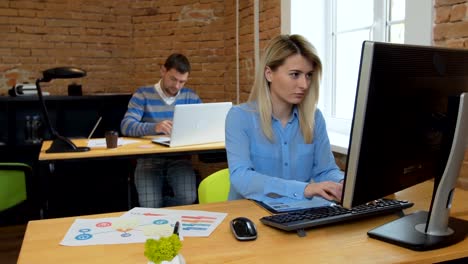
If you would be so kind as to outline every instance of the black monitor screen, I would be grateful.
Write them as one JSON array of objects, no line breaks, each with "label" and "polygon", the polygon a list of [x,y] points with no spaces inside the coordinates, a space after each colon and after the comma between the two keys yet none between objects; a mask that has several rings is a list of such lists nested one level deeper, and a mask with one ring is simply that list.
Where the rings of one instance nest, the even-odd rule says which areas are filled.
[{"label": "black monitor screen", "polygon": [[433,178],[434,182],[431,205],[427,212],[423,211],[403,217],[398,220],[368,232],[369,236],[414,249],[423,250],[441,247],[464,239],[464,231],[455,233],[454,229],[468,230],[468,225],[449,216],[450,205],[468,141],[468,50],[365,41],[363,45],[356,98],[347,163],[342,202],[343,206],[349,208],[381,198]]},{"label": "black monitor screen", "polygon": [[360,72],[346,173],[346,178],[343,205],[349,207],[368,202],[388,195],[432,178],[440,179],[445,168],[452,143],[458,111],[460,94],[468,91],[468,51],[418,46],[373,42],[366,41],[363,45]]}]

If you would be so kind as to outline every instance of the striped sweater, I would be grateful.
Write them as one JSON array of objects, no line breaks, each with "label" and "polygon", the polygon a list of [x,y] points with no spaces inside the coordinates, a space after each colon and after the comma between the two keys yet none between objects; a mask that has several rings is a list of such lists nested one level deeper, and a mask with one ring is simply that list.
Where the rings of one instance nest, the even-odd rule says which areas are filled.
[{"label": "striped sweater", "polygon": [[122,134],[128,136],[156,135],[155,128],[156,124],[164,120],[173,120],[174,106],[177,104],[189,104],[202,103],[202,102],[198,95],[192,90],[186,87],[182,88],[176,98],[175,102],[170,105],[167,105],[153,86],[139,87],[130,100],[128,105],[128,109],[120,125]]}]

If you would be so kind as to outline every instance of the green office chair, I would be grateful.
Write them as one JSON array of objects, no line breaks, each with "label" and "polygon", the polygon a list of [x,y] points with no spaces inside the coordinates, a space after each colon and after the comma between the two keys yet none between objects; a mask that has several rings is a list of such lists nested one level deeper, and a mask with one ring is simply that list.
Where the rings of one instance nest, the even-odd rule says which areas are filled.
[{"label": "green office chair", "polygon": [[22,163],[0,163],[0,218],[2,218],[0,222],[2,225],[6,218],[10,216],[16,220],[21,216],[14,212],[12,211],[21,205],[25,204],[27,197],[27,189],[26,185],[27,179],[31,179],[32,171],[31,167],[26,164]]},{"label": "green office chair", "polygon": [[200,204],[226,201],[228,199],[228,195],[230,188],[229,171],[230,170],[226,168],[218,171],[210,175],[201,181],[198,190],[198,198]]}]

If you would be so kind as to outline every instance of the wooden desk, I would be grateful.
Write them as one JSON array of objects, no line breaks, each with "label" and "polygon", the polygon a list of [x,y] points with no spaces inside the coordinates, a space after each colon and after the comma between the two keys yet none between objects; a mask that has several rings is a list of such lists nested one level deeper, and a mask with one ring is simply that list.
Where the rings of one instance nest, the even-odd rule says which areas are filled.
[{"label": "wooden desk", "polygon": [[[152,137],[138,138],[133,138],[121,137],[121,139],[132,140],[136,140],[139,142],[121,146],[114,149],[109,149],[102,147],[93,148],[89,151],[85,152],[52,153],[44,152],[50,147],[51,141],[44,141],[39,156],[39,161],[65,160],[76,159],[103,158],[110,157],[129,156],[148,155],[163,154],[167,155],[171,154],[192,153],[198,153],[224,150],[225,146],[224,142],[195,145],[179,147],[168,147],[155,144],[151,142]],[[73,142],[78,146],[87,146],[88,139],[74,139]]]},{"label": "wooden desk", "polygon": [[[49,153],[44,152],[50,147],[51,141],[45,141],[42,146],[39,157],[39,182],[41,186],[37,188],[38,203],[43,217],[59,217],[80,214],[108,212],[127,209],[132,207],[135,199],[132,195],[133,183],[131,160],[141,157],[156,156],[163,156],[225,152],[224,142],[177,147],[167,147],[150,142],[153,137],[135,138],[121,137],[125,140],[135,140],[139,142],[119,146],[113,150],[105,147],[97,147],[85,152]],[[81,200],[74,195],[68,196],[68,193],[80,193],[90,187],[94,187],[94,196],[99,195],[95,200],[100,200],[94,203],[99,208],[110,206],[114,209],[94,211],[87,211],[90,206],[82,206],[87,202]],[[99,189],[90,184],[95,184],[93,178],[105,178],[100,176],[107,176],[108,181],[116,185],[109,188],[107,195],[101,197]],[[68,166],[78,172],[82,168],[76,163],[89,167],[91,162],[98,165],[87,173],[86,177],[76,176],[62,167]],[[77,146],[87,146],[88,139],[72,139]],[[63,188],[68,190],[63,195],[58,188]],[[110,186],[101,180],[101,185],[106,184],[102,189]],[[71,213],[61,214],[64,210]],[[71,204],[80,205],[75,207]],[[71,200],[73,203],[66,202]],[[98,164],[107,164],[102,166]],[[80,208],[84,210],[80,212]]]},{"label": "wooden desk", "polygon": [[[182,209],[205,210],[228,213],[227,217],[208,238],[185,237],[183,243],[182,254],[188,263],[351,263],[431,263],[460,258],[468,257],[468,239],[446,248],[423,252],[414,251],[369,238],[365,232],[398,217],[394,215],[383,216],[314,229],[307,229],[307,236],[300,238],[295,232],[289,233],[260,224],[259,219],[269,213],[249,200],[239,200],[219,203],[174,207],[174,209]],[[17,264],[49,263],[148,263],[143,254],[144,247],[142,243],[135,244],[70,247],[58,245],[76,217],[33,221],[29,221]],[[257,241],[239,242],[232,235],[228,223],[237,216],[247,216],[256,223],[259,234]],[[425,182],[394,195],[399,199],[408,199],[414,202],[415,206],[405,211],[406,212],[428,208],[431,196],[432,182]],[[456,190],[452,216],[468,220],[468,191]],[[123,212],[88,216],[81,218],[94,218],[112,216],[120,216]]]}]

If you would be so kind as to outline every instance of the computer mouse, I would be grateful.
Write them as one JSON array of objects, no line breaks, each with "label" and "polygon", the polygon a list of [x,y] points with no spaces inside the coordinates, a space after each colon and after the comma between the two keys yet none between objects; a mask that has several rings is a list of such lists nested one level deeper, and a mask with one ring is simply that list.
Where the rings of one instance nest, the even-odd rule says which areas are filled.
[{"label": "computer mouse", "polygon": [[232,220],[231,221],[231,230],[237,240],[242,241],[255,240],[257,237],[257,230],[255,224],[249,219],[245,217],[238,217]]}]

